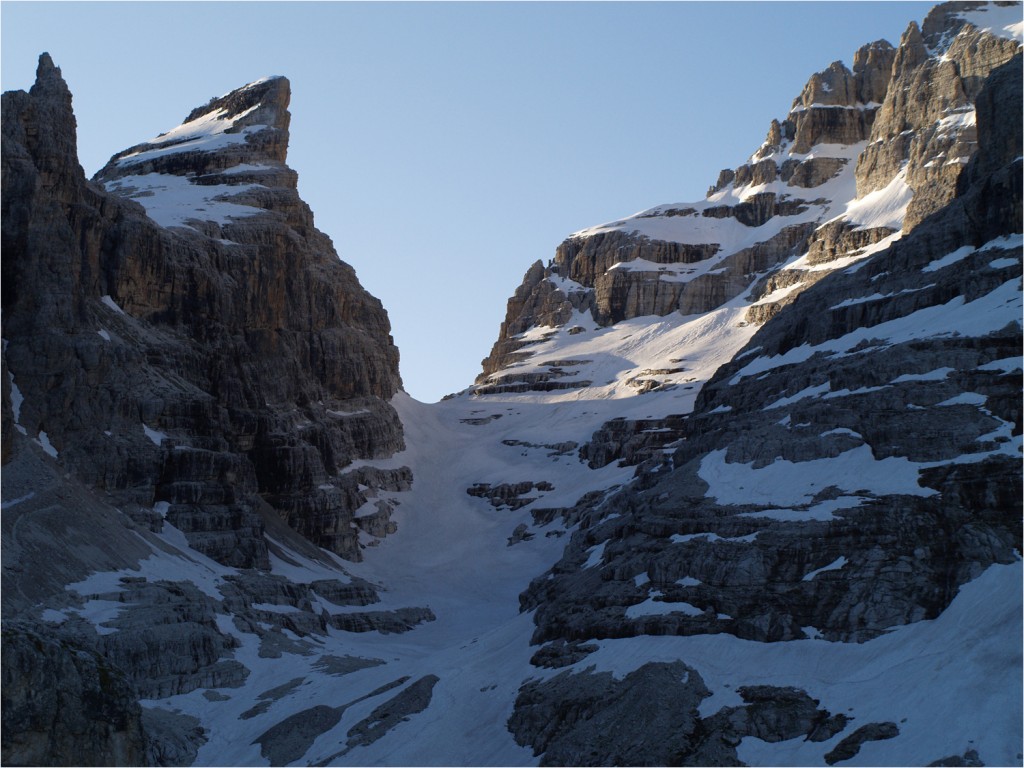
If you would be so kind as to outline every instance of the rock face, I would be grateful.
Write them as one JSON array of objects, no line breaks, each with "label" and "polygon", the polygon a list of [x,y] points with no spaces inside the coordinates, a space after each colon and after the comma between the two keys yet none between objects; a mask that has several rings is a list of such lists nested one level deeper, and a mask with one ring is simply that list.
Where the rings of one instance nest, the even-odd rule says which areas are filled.
[{"label": "rock face", "polygon": [[[71,95],[45,55],[33,92],[4,94],[2,429],[3,762],[14,764],[393,764],[424,760],[452,764],[1011,764],[1019,746],[1019,582],[1024,513],[1021,502],[1022,58],[984,14],[1019,21],[1019,9],[958,4],[938,8],[896,48],[878,41],[816,75],[747,163],[724,172],[705,202],[664,206],[571,236],[550,263],[531,266],[478,386],[431,407],[402,395],[384,313],[315,229],[286,163],[288,81],[265,78],[194,110],[180,127],[116,155],[92,183],[77,168]],[[348,564],[397,528],[406,532]],[[409,469],[394,454],[407,438]]]},{"label": "rock face", "polygon": [[[773,120],[764,143],[743,166],[723,171],[704,202],[662,205],[626,219],[576,233],[559,246],[550,265],[534,264],[509,304],[505,322],[476,382],[480,394],[502,391],[511,368],[530,359],[531,329],[579,324],[582,315],[605,327],[636,317],[707,313],[743,295],[750,304],[747,320],[759,325],[851,255],[863,254],[882,240],[911,230],[954,197],[962,170],[977,148],[975,105],[987,75],[1014,57],[1019,42],[993,34],[970,12],[985,8],[983,3],[946,3],[930,11],[921,29],[913,22],[896,48],[882,40],[863,46],[854,54],[852,71],[838,61],[811,77],[783,120]],[[890,199],[889,216],[872,207],[872,191]]]},{"label": "rock face", "polygon": [[[286,166],[289,84],[283,77],[261,80],[195,109],[177,129],[119,154],[90,183],[78,163],[71,94],[50,57],[42,55],[32,91],[3,94],[2,197],[3,306],[3,456],[4,760],[13,764],[123,764],[191,760],[205,737],[193,718],[151,708],[141,717],[138,700],[241,685],[250,671],[233,657],[239,641],[223,624],[224,614],[260,638],[260,653],[273,657],[329,630],[402,632],[434,616],[425,608],[343,613],[313,607],[312,599],[364,606],[380,599],[370,584],[322,579],[315,588],[258,575],[275,558],[302,556],[326,563],[318,546],[355,561],[366,544],[393,531],[394,494],[413,482],[409,469],[349,468],[355,460],[388,457],[404,446],[401,424],[389,401],[402,386],[386,313],[337,255],[296,192],[296,173]],[[128,568],[166,548],[167,522],[184,534],[191,548],[223,565],[251,570],[211,594],[188,582],[127,577],[109,591],[76,593],[63,588],[95,571]],[[95,604],[120,606],[99,632],[76,612]],[[45,604],[72,611],[48,623],[37,620]],[[286,604],[288,614],[259,607]]]},{"label": "rock face", "polygon": [[903,36],[892,67],[891,95],[879,108],[868,146],[858,161],[857,188],[859,196],[884,188],[904,165],[907,183],[914,191],[914,198],[908,210],[904,228],[909,231],[927,216],[952,199],[960,173],[977,146],[973,105],[988,74],[1014,56],[1019,47],[1016,41],[986,33],[960,16],[963,11],[981,7],[981,3],[948,3],[937,7],[928,15],[920,29],[912,22]]},{"label": "rock face", "polygon": [[[544,682],[529,682],[521,689],[508,727],[520,744],[533,746],[543,765],[741,765],[735,748],[747,735],[770,743],[798,738],[824,742],[845,727],[846,718],[818,708],[819,703],[802,690],[767,686],[740,687],[743,706],[723,708],[710,717],[702,717],[697,707],[710,693],[699,673],[682,662],[664,663],[650,662],[616,681],[611,673],[565,672]],[[867,732],[849,754],[856,754],[862,741],[887,737]]]},{"label": "rock face", "polygon": [[[569,643],[650,635],[726,634],[766,642],[814,637],[847,642],[866,642],[901,624],[939,616],[963,585],[994,563],[1015,563],[1021,546],[1020,405],[1022,172],[1019,124],[1008,126],[1021,107],[1021,54],[1016,54],[977,83],[977,149],[959,176],[953,200],[925,217],[902,239],[852,268],[827,274],[776,313],[698,393],[695,410],[679,424],[672,458],[639,466],[635,483],[597,506],[589,499],[564,514],[582,521],[560,561],[520,596],[523,610],[535,611],[536,664],[561,656]],[[557,736],[560,720],[532,713],[576,712],[579,686],[567,686],[560,677],[524,687],[508,727],[524,743],[534,744],[543,761],[614,762],[621,758],[621,739],[585,756],[565,752]],[[727,751],[754,721],[723,710],[704,721],[710,753],[691,743],[685,755],[649,752],[654,763],[731,764]],[[895,738],[900,726],[887,722],[865,724],[841,738],[825,759],[830,765],[851,758],[866,741]],[[832,738],[847,725],[796,702],[781,721]],[[597,696],[584,717],[589,724],[614,716],[616,697]],[[654,738],[662,729],[639,722],[629,738],[637,744]],[[658,688],[636,682],[629,694],[642,702],[658,694]]]},{"label": "rock face", "polygon": [[132,688],[121,671],[104,660],[100,655],[34,627],[5,622],[2,647],[3,691],[3,761],[10,765],[141,765],[147,762],[146,743],[142,726],[142,711]]},{"label": "rock face", "polygon": [[[3,217],[4,383],[17,389],[5,398],[5,461],[19,433],[43,440],[85,484],[109,493],[123,510],[139,518],[156,505],[196,549],[225,564],[266,568],[269,554],[263,534],[271,515],[309,539],[347,558],[359,559],[360,544],[353,513],[368,500],[357,479],[343,473],[353,459],[385,457],[402,447],[401,426],[388,401],[399,388],[398,357],[382,305],[359,286],[353,270],[339,259],[296,192],[296,174],[286,166],[289,84],[283,77],[261,80],[194,110],[179,128],[115,156],[90,184],[77,164],[71,96],[48,55],[43,55],[32,91],[4,94]],[[11,396],[18,410],[6,410]]]}]

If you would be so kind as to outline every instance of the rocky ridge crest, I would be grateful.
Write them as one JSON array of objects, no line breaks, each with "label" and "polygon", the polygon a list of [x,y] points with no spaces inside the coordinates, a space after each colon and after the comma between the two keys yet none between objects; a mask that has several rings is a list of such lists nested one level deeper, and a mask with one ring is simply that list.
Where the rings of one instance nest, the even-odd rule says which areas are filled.
[{"label": "rocky ridge crest", "polygon": [[[635,317],[704,314],[740,297],[748,305],[747,322],[762,324],[801,291],[854,256],[863,255],[909,231],[954,196],[960,171],[976,150],[974,104],[986,75],[1015,55],[1020,43],[982,29],[985,3],[946,3],[931,10],[921,29],[912,21],[896,49],[885,40],[864,45],[854,54],[852,70],[838,61],[811,77],[783,120],[773,120],[764,143],[743,166],[723,171],[704,202],[662,205],[626,219],[577,232],[560,245],[549,264],[535,263],[512,299],[496,342],[476,382],[480,392],[504,391],[503,381],[540,368],[530,362],[537,335],[523,335],[531,329],[566,327],[589,317],[601,328]],[[897,215],[880,215],[881,196]]]}]

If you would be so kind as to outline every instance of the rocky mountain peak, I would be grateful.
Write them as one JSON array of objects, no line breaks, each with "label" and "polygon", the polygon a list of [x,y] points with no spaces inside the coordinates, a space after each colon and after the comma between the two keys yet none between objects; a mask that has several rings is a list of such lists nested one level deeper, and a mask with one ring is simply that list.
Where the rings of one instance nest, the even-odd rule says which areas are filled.
[{"label": "rocky mountain peak", "polygon": [[[870,253],[878,242],[903,236],[955,196],[959,176],[977,150],[975,103],[989,74],[1016,55],[1021,41],[1020,3],[945,3],[930,11],[922,27],[911,21],[897,48],[880,39],[857,49],[851,69],[838,60],[811,76],[783,119],[772,120],[765,140],[742,166],[723,170],[703,201],[663,204],[628,217],[574,233],[558,249],[542,280],[533,269],[509,305],[509,313],[474,391],[538,386],[523,347],[538,349],[539,328],[550,325],[581,333],[589,320],[604,328],[635,317],[701,314],[722,307],[746,293],[748,323],[760,324],[831,270]],[[665,361],[651,370],[673,370],[679,366]],[[544,354],[560,360],[565,355],[547,348]],[[683,382],[663,378],[664,386]]]},{"label": "rocky mountain peak", "polygon": [[76,122],[72,106],[72,97],[59,69],[47,52],[39,56],[35,82],[29,93],[13,92],[6,94],[12,111],[31,112],[34,120],[47,125],[50,130],[25,132],[20,121],[4,125],[4,141],[9,139],[25,148],[40,173],[40,184],[47,189],[62,189],[61,197],[67,197],[70,180],[65,172],[71,169],[79,169],[77,151]]},{"label": "rocky mountain peak", "polygon": [[116,154],[97,175],[97,180],[105,182],[126,176],[157,172],[183,175],[187,173],[204,174],[238,168],[242,166],[280,166],[286,162],[288,141],[290,84],[287,78],[278,76],[265,78],[243,86],[190,111],[179,126]]},{"label": "rocky mountain peak", "polygon": [[852,71],[840,61],[835,61],[826,69],[811,76],[800,97],[794,101],[793,107],[809,108],[813,106],[844,106],[849,107],[879,105],[884,101],[890,78],[895,49],[887,40],[878,40],[860,47],[854,54]]},{"label": "rocky mountain peak", "polygon": [[[363,531],[353,520],[371,486],[400,482],[359,478],[341,471],[357,460],[390,455],[402,447],[402,428],[389,401],[402,385],[386,312],[313,224],[313,214],[297,194],[296,173],[286,166],[290,89],[286,78],[261,79],[191,111],[181,126],[114,156],[92,184],[86,181],[75,152],[75,123],[67,88],[49,56],[43,55],[35,88],[3,95],[3,242],[4,370],[13,404],[4,407],[4,459],[15,462],[30,452],[33,440],[74,477],[116,499],[121,511],[159,529],[165,519],[187,535],[191,545],[220,562],[247,567],[268,568],[266,530],[282,526],[285,537],[298,533],[348,558],[359,558]],[[382,536],[388,531],[387,510],[359,520]]]},{"label": "rocky mountain peak", "polygon": [[40,89],[55,88],[63,92],[70,93],[62,77],[60,68],[56,67],[49,53],[43,52],[39,58],[37,67],[35,88]]},{"label": "rocky mountain peak", "polygon": [[857,80],[858,93],[857,98],[860,103],[882,103],[887,92],[895,50],[889,42],[883,39],[864,45],[855,52],[853,60],[853,72]]},{"label": "rocky mountain peak", "polygon": [[280,129],[287,130],[290,122],[290,115],[287,111],[291,97],[290,82],[285,76],[268,76],[234,90],[220,97],[212,99],[205,105],[194,109],[185,119],[184,123],[190,123],[210,114],[221,113],[221,118],[234,121],[236,128],[248,125],[265,125]]}]

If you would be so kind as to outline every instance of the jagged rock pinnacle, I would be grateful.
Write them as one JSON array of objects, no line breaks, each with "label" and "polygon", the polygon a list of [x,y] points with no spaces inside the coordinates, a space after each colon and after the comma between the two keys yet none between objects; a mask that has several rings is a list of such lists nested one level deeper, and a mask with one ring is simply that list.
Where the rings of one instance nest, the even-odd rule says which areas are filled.
[{"label": "jagged rock pinnacle", "polygon": [[41,78],[49,74],[55,70],[58,76],[60,75],[60,70],[55,66],[51,56],[48,52],[43,52],[39,58],[36,75],[37,79]]}]

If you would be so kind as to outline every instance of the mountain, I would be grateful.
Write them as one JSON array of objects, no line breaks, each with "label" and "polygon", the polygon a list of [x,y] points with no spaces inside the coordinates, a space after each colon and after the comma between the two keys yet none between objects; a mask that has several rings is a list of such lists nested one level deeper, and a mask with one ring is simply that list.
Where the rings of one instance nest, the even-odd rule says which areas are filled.
[{"label": "mountain", "polygon": [[89,183],[77,163],[70,93],[45,54],[32,92],[3,95],[3,760],[12,764],[711,765],[1021,764],[1021,712],[1022,73],[1020,4],[946,3],[909,27],[896,47],[878,40],[814,76],[747,162],[723,172],[702,202],[666,204],[569,236],[550,262],[531,265],[475,385],[431,407],[404,395],[384,312],[315,228],[286,163],[288,82],[264,78],[193,110],[179,127],[118,154]]}]

